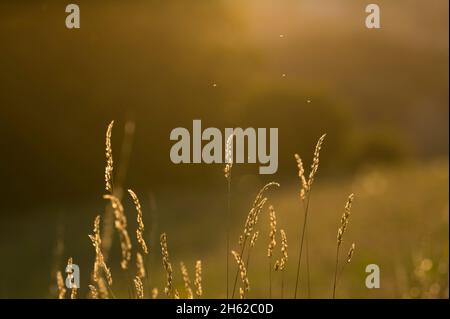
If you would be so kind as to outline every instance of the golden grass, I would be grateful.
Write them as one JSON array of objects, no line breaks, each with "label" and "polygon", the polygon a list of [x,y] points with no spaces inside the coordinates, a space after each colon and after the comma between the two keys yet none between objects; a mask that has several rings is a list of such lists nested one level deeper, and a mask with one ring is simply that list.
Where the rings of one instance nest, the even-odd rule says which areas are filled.
[{"label": "golden grass", "polygon": [[202,294],[203,296],[202,279],[202,264],[201,260],[197,260],[195,266],[195,276],[194,285],[196,289],[196,294],[197,298],[201,298]]},{"label": "golden grass", "polygon": [[140,277],[138,276],[136,276],[133,281],[134,281],[136,292],[137,299],[144,299],[144,289],[142,281]]},{"label": "golden grass", "polygon": [[231,251],[231,253],[235,259],[236,262],[238,266],[239,270],[240,277],[243,285],[244,286],[240,288],[240,295],[241,299],[244,299],[245,295],[245,293],[249,291],[250,289],[250,285],[249,280],[247,274],[247,270],[243,260],[242,259],[240,254],[234,251]]},{"label": "golden grass", "polygon": [[276,213],[273,206],[271,204],[269,207],[270,228],[269,239],[269,243],[267,251],[267,255],[269,258],[273,256],[273,251],[275,248],[277,243],[276,240],[277,226]]},{"label": "golden grass", "polygon": [[92,299],[99,299],[99,294],[97,288],[93,285],[88,285],[88,287],[90,291],[90,295]]},{"label": "golden grass", "polygon": [[[301,236],[299,240],[299,250],[297,268],[295,287],[294,294],[294,299],[297,298],[297,295],[299,287],[299,283],[303,246],[305,239],[305,234],[307,234],[307,226],[309,207],[310,199],[310,195],[314,179],[319,167],[320,157],[320,151],[322,147],[326,134],[323,134],[318,140],[314,151],[312,164],[307,182],[304,173],[305,173],[302,161],[299,155],[297,154],[294,155],[297,163],[298,173],[299,178],[300,176],[301,184],[300,196],[304,212],[303,223],[301,231]],[[307,268],[309,271],[309,258],[307,258]],[[309,272],[308,270],[308,284],[309,282]],[[306,242],[308,245],[308,241],[306,238]],[[299,227],[299,233],[300,231],[300,225]],[[307,251],[308,253],[308,246]],[[309,285],[308,290],[309,292]]]},{"label": "golden grass", "polygon": [[191,286],[191,280],[190,280],[187,268],[183,262],[180,262],[180,267],[183,278],[185,288],[187,296],[187,299],[193,299],[193,292]]},{"label": "golden grass", "polygon": [[281,258],[275,262],[274,269],[276,271],[280,271],[284,270],[288,260],[288,254],[287,247],[288,249],[287,237],[285,231],[282,229],[280,229],[281,239]]},{"label": "golden grass", "polygon": [[[245,219],[242,232],[237,243],[237,249],[227,251],[235,258],[237,270],[234,285],[230,295],[233,299],[237,289],[240,298],[247,298],[250,291],[249,266],[251,250],[256,248],[256,243],[261,231],[265,231],[264,225],[260,226],[258,222],[269,199],[266,194],[271,187],[281,187],[277,182],[270,182],[263,186],[257,194]],[[105,199],[109,200],[114,213],[115,222],[114,226],[120,238],[121,256],[120,265],[124,272],[129,273],[129,267],[132,256],[133,249],[127,228],[127,220],[123,206],[119,198],[111,192],[114,187],[112,151],[111,141],[113,122],[107,128],[105,183],[108,194],[104,195]],[[130,188],[128,192],[132,200],[137,214],[136,221],[137,225],[136,236],[137,245],[135,255],[136,276],[128,277],[129,288],[134,292],[129,295],[140,299],[146,298],[145,293],[150,298],[158,298],[158,287],[150,286],[148,271],[144,261],[149,251],[149,247],[145,239],[145,230],[142,207],[138,197]],[[300,197],[303,215],[296,219],[300,225],[298,242],[299,246],[297,273],[297,281],[291,280],[295,284],[294,297],[296,298],[299,285],[300,264],[304,241],[307,249],[307,221],[309,204],[313,183],[318,171],[320,159],[320,153],[326,134],[318,139],[314,152],[310,171],[306,179],[303,162],[299,155],[295,155],[300,183]],[[269,205],[268,212],[269,225],[268,230],[269,241],[266,255],[269,259],[269,297],[272,297],[272,285],[280,281],[273,282],[277,272],[281,276],[281,297],[284,298],[285,282],[284,277],[289,259],[287,233],[284,229],[277,230],[277,217],[273,205]],[[90,298],[96,299],[111,298],[115,297],[111,288],[112,282],[112,276],[103,256],[100,232],[100,216],[96,216],[94,223],[93,234],[89,236],[95,249],[95,255],[94,268],[92,274],[92,284],[88,285]],[[354,196],[352,193],[348,198],[340,221],[336,238],[336,249],[332,298],[336,297],[337,287],[345,266],[352,261],[355,251],[355,243],[351,244],[348,249],[345,262],[340,260],[340,253],[348,228]],[[184,289],[182,295],[187,298],[201,298],[203,294],[203,286],[202,261],[196,260],[194,280],[191,281],[186,265],[180,261],[180,268]],[[160,236],[162,263],[165,274],[165,283],[164,292],[167,298],[181,298],[174,280],[175,275],[169,255],[167,235],[163,232]],[[57,272],[56,281],[59,299],[65,298],[66,292],[62,272]],[[231,161],[225,169],[225,176],[231,184]],[[78,298],[78,287],[72,287],[70,297]],[[260,269],[253,266],[252,275],[260,275]],[[277,235],[281,240],[277,250]],[[237,288],[237,278],[240,278],[240,284]],[[71,265],[73,259],[69,258],[68,265]],[[227,259],[227,279],[228,277],[228,257]],[[277,256],[274,265],[271,261]],[[230,202],[228,202],[228,213],[230,210]],[[144,286],[144,278],[148,279]],[[227,250],[229,245],[227,240]],[[307,267],[309,262],[307,257]],[[157,285],[156,281],[152,284]]]},{"label": "golden grass", "polygon": [[[248,238],[251,238],[254,229],[258,222],[260,214],[268,198],[264,197],[265,192],[270,188],[274,186],[279,187],[280,184],[276,182],[270,182],[262,187],[258,193],[248,214],[245,222],[243,232],[239,239],[238,243],[241,249],[239,256],[243,256],[244,255],[248,240]],[[233,298],[236,290],[236,286],[240,270],[239,267],[236,273],[232,291],[231,298]],[[251,245],[248,245],[249,252],[248,253],[248,260],[250,257],[250,251]]]},{"label": "golden grass", "polygon": [[[351,209],[354,198],[354,194],[350,194],[345,205],[344,212],[341,218],[340,222],[340,226],[337,233],[337,244],[336,255],[335,268],[333,288],[333,298],[335,298],[336,294],[337,279],[338,273],[339,256],[340,248],[342,244],[345,233],[348,225],[351,212]],[[348,253],[347,261],[350,263],[355,247],[353,242]]]},{"label": "golden grass", "polygon": [[113,191],[113,169],[114,167],[112,149],[112,143],[111,141],[113,125],[114,125],[114,121],[111,121],[109,125],[108,126],[106,133],[105,152],[106,159],[105,172],[105,190],[110,193],[114,192]]},{"label": "golden grass", "polygon": [[114,212],[115,220],[115,227],[118,232],[120,236],[120,241],[122,257],[121,264],[122,269],[127,269],[129,263],[131,259],[131,253],[132,247],[131,240],[128,233],[127,228],[127,220],[125,215],[123,206],[119,198],[113,195],[104,195],[103,198],[110,200]]},{"label": "golden grass", "polygon": [[170,262],[168,249],[167,242],[167,237],[165,233],[162,233],[160,237],[160,241],[162,257],[163,266],[166,272],[166,285],[164,290],[165,294],[169,297],[173,296],[173,297],[177,298],[179,295],[173,285],[173,270],[171,262]]},{"label": "golden grass", "polygon": [[230,231],[231,209],[231,183],[233,160],[233,150],[232,152],[233,135],[230,135],[226,141],[225,156],[225,161],[226,163],[224,169],[224,175],[227,181],[227,199],[226,218],[225,216],[226,224],[226,296],[228,300],[229,294],[229,260],[230,240]]},{"label": "golden grass", "polygon": [[93,233],[95,234],[89,236],[95,249],[95,257],[93,275],[93,280],[98,283],[101,277],[102,273],[105,275],[108,285],[112,285],[112,277],[110,269],[107,266],[104,259],[101,248],[100,224],[100,216],[98,215],[95,219],[94,224],[94,228]]},{"label": "golden grass", "polygon": [[145,228],[144,226],[142,210],[140,202],[137,195],[130,189],[128,191],[135,205],[135,206],[137,213],[137,220],[138,228],[136,231],[136,235],[138,243],[141,245],[142,250],[144,254],[148,254],[148,250],[147,245],[144,239],[144,232]]},{"label": "golden grass", "polygon": [[138,251],[136,254],[136,261],[137,275],[140,279],[144,279],[146,276],[146,270],[145,268],[143,256]]},{"label": "golden grass", "polygon": [[270,205],[269,208],[270,229],[269,236],[269,242],[267,251],[267,255],[269,259],[269,296],[271,299],[272,295],[272,255],[277,243],[276,240],[277,226],[276,213],[272,205]]},{"label": "golden grass", "polygon": [[58,294],[58,299],[63,299],[65,298],[66,290],[64,280],[61,271],[57,271],[57,278],[56,278]]}]

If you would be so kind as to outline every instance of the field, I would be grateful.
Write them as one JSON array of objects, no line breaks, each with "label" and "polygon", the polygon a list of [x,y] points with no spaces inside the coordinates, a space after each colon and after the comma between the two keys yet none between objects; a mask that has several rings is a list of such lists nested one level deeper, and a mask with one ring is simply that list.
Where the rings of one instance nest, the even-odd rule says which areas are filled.
[{"label": "field", "polygon": [[[80,270],[80,286],[76,298],[109,297],[125,298],[152,297],[158,289],[158,298],[190,297],[186,284],[187,275],[195,298],[200,278],[198,261],[202,261],[202,298],[222,298],[233,293],[235,298],[294,298],[297,281],[297,298],[401,298],[448,298],[449,242],[449,57],[448,0],[380,0],[381,29],[368,29],[365,24],[367,0],[327,0],[105,1],[77,0],[81,14],[81,29],[67,29],[65,5],[49,0],[20,2],[0,1],[0,135],[2,154],[0,161],[0,189],[3,199],[0,214],[0,298],[56,298],[62,294],[62,280],[69,257]],[[269,175],[259,174],[259,164],[233,164],[230,179],[224,175],[224,164],[175,164],[171,159],[171,132],[178,127],[191,129],[195,120],[201,120],[202,128],[278,128],[278,171]],[[259,190],[269,182],[278,182],[257,199],[258,224],[249,231],[240,271],[232,251],[241,252],[239,241],[249,214]],[[320,152],[320,161],[313,183],[309,184],[316,143],[323,133],[327,134]],[[379,266],[380,288],[366,288],[367,265]],[[295,153],[301,156],[306,183],[300,179]],[[105,133],[112,119],[111,144],[105,146]],[[249,256],[247,248],[257,230],[259,236]],[[120,199],[124,210],[111,208],[116,198]],[[112,273],[113,283],[106,285],[108,270]],[[347,254],[354,242],[351,261],[347,262]],[[342,242],[338,238],[338,229],[345,230]],[[300,249],[302,253],[298,282],[297,274]],[[137,265],[140,252],[145,270]],[[308,199],[307,227],[303,227]],[[354,195],[351,208],[347,204],[350,194]],[[73,292],[68,289],[63,297],[70,298]],[[227,258],[229,274],[227,289]]]},{"label": "field", "polygon": [[[448,298],[448,159],[443,159],[422,163],[411,162],[399,167],[368,167],[345,179],[331,179],[319,174],[311,196],[310,215],[308,225],[308,252],[310,279],[308,286],[305,257],[303,261],[299,293],[299,298],[330,298],[332,294],[337,231],[348,193],[355,193],[355,199],[343,246],[345,251],[353,241],[356,247],[352,260],[342,272],[337,289],[337,298]],[[167,234],[169,250],[174,273],[173,284],[183,298],[187,297],[182,276],[178,264],[183,261],[193,277],[195,260],[202,260],[203,298],[226,297],[225,279],[226,267],[225,186],[222,191],[210,189],[180,190],[173,192],[161,192],[161,196],[151,195],[152,201],[143,199],[143,217],[147,228],[143,235],[149,246],[149,256],[146,260],[149,267],[151,286],[144,282],[145,297],[150,297],[150,287],[163,291],[166,279],[162,263],[159,236],[163,231]],[[18,264],[29,265],[17,278],[2,278],[7,284],[2,297],[7,297],[17,286],[8,286],[8,282],[19,282],[30,287],[31,297],[56,297],[55,270],[61,270],[67,257],[71,255],[82,270],[82,286],[78,296],[88,295],[87,285],[92,282],[84,269],[91,269],[95,254],[87,235],[91,230],[96,210],[92,205],[73,208],[77,213],[67,214],[63,221],[49,220],[50,213],[37,212],[23,233],[15,234],[13,245],[1,245],[5,255],[15,255],[13,266]],[[294,159],[292,182],[268,192],[268,203],[274,206],[277,214],[277,228],[286,230],[289,256],[285,270],[283,298],[293,298],[299,238],[299,226],[303,216]],[[258,224],[259,238],[253,250],[248,272],[250,287],[247,298],[261,298],[269,296],[269,259],[267,255],[270,228],[268,209],[264,207]],[[264,182],[257,176],[233,176],[232,217],[231,248],[237,250],[239,235],[256,192]],[[120,255],[119,238],[116,234],[110,261],[114,282],[113,286],[115,297],[129,298],[127,283],[129,274],[119,267]],[[365,267],[369,264],[378,264],[381,272],[381,288],[368,290],[365,285]],[[133,233],[136,226],[133,202],[127,199],[125,204],[134,251],[140,250]],[[272,272],[272,298],[282,298],[280,272]],[[56,230],[43,233],[36,240],[34,229]],[[131,273],[137,272],[134,254],[129,267]],[[237,267],[233,260],[230,267],[233,279]],[[322,161],[328,161],[325,148]],[[6,272],[14,270],[4,265]],[[19,218],[12,223],[22,223]],[[3,228],[2,233],[8,233],[8,229]],[[25,250],[26,254],[14,253]],[[41,256],[46,252],[47,260]]]}]

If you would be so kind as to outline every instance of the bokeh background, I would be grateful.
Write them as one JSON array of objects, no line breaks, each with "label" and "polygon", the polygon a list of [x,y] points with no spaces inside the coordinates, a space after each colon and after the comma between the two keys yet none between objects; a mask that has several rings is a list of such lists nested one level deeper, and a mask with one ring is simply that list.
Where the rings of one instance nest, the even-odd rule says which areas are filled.
[{"label": "bokeh background", "polygon": [[[278,226],[287,230],[290,258],[286,275],[286,296],[292,294],[300,213],[299,186],[293,153],[299,153],[309,166],[316,140],[323,132],[327,134],[311,204],[309,250],[312,298],[329,298],[331,293],[336,233],[347,195],[353,191],[356,197],[345,248],[354,240],[357,248],[353,262],[346,268],[338,288],[338,297],[375,298],[448,298],[448,129],[448,57],[448,1],[380,0],[382,29],[369,30],[364,26],[366,1],[327,0],[163,1],[80,1],[81,29],[65,29],[65,1],[1,1],[0,6],[0,169],[2,204],[0,215],[0,298],[55,298],[55,270],[62,269],[69,255],[80,265],[82,276],[81,297],[86,295],[94,253],[88,237],[95,216],[104,211],[104,133],[109,122],[114,119],[113,148],[123,188],[133,188],[141,198],[150,246],[151,269],[154,286],[164,287],[158,238],[163,230],[168,236],[170,254],[176,270],[176,285],[183,291],[178,264],[182,259],[192,272],[195,259],[203,259],[205,297],[224,297],[226,184],[221,165],[175,165],[169,159],[171,129],[181,126],[191,128],[193,119],[201,119],[204,127],[279,127],[279,170],[274,176],[258,175],[257,165],[234,165],[233,170],[232,205],[233,245],[237,242],[246,215],[259,188],[273,179],[283,186],[268,195],[278,214]],[[267,212],[260,221],[261,233],[249,275],[252,288],[249,297],[267,297]],[[119,246],[116,238],[109,258],[118,295],[126,297],[125,275],[119,270]],[[381,267],[381,289],[368,290],[365,286],[365,264],[376,263]],[[132,234],[136,226],[132,201],[124,197]],[[279,288],[279,278],[275,276],[273,286]]]}]

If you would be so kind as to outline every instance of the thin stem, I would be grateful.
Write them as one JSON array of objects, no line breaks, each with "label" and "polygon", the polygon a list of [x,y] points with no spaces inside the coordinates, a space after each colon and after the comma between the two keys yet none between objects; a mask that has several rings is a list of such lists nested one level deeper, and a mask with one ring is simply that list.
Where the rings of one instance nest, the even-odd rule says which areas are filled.
[{"label": "thin stem", "polygon": [[272,274],[271,267],[272,269],[271,264],[271,257],[269,257],[269,297],[271,300],[272,296]]},{"label": "thin stem", "polygon": [[306,235],[305,233],[306,239],[306,261],[307,279],[307,285],[308,297],[310,300],[311,296],[311,292],[310,279],[309,254],[309,250],[308,233],[306,229]]},{"label": "thin stem", "polygon": [[297,297],[297,293],[299,284],[299,278],[301,262],[302,253],[306,227],[307,226],[308,208],[309,210],[310,195],[311,189],[310,189],[307,196],[307,200],[305,209],[303,225],[303,231],[302,229],[300,244],[298,261],[297,268],[296,283],[295,288],[294,299],[298,298]]},{"label": "thin stem", "polygon": [[347,263],[344,263],[340,269],[340,271],[338,273],[337,278],[336,287],[338,286],[344,270]]},{"label": "thin stem", "polygon": [[335,299],[336,292],[337,276],[338,267],[339,255],[339,250],[340,246],[338,243],[336,253],[335,270],[334,276],[333,293],[333,299]]},{"label": "thin stem", "polygon": [[[126,179],[134,137],[134,121],[128,120],[125,125],[124,132],[124,136],[120,151],[119,162],[116,173],[111,175],[111,194],[115,195],[120,200],[122,200],[123,192],[123,185]],[[109,255],[113,240],[112,236],[114,227],[114,215],[112,207],[108,203],[104,213],[104,221],[102,243],[103,253],[105,261],[108,261]],[[113,179],[116,174],[117,179]]]},{"label": "thin stem", "polygon": [[113,299],[116,299],[116,297],[111,287],[107,281],[105,281],[105,284],[107,288]]},{"label": "thin stem", "polygon": [[251,247],[250,246],[247,254],[246,268],[248,273],[248,270],[250,258]]},{"label": "thin stem", "polygon": [[130,274],[130,271],[129,266],[128,268],[124,270],[126,274],[127,278],[127,282],[128,294],[129,299],[134,298],[134,293],[132,281]]},{"label": "thin stem", "polygon": [[147,284],[149,293],[151,298],[151,290],[152,290],[151,286],[150,275],[150,271],[149,273],[150,267],[149,269],[150,262],[147,254],[145,254],[144,257],[144,263],[146,279]]},{"label": "thin stem", "polygon": [[285,298],[284,297],[284,268],[282,271],[281,289],[281,299]]},{"label": "thin stem", "polygon": [[231,204],[231,174],[227,179],[227,214],[226,219],[227,227],[226,225],[227,230],[226,239],[227,243],[226,244],[226,291],[227,300],[229,297],[229,267],[230,235],[230,226]]}]

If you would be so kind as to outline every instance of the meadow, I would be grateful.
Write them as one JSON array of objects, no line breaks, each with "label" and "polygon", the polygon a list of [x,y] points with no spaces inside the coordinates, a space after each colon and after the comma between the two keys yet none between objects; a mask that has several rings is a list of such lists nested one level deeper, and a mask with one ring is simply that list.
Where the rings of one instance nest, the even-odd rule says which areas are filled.
[{"label": "meadow", "polygon": [[[101,236],[100,218],[108,219],[107,213],[96,218],[93,242],[96,250],[94,268],[89,285],[90,295],[85,287],[83,296],[111,298],[224,298],[228,297],[257,298],[448,298],[448,161],[444,159],[423,163],[409,163],[401,167],[366,167],[351,178],[323,183],[315,182],[324,135],[316,147],[310,175],[305,172],[296,177],[297,169],[303,170],[298,157],[293,159],[293,184],[284,187],[273,182],[266,185],[253,202],[239,195],[236,201],[230,192],[230,210],[226,213],[219,200],[209,203],[209,212],[203,211],[184,221],[179,212],[192,210],[189,193],[177,198],[168,216],[160,216],[155,208],[145,211],[133,190],[126,211],[116,196],[104,195],[106,199],[111,201],[115,217],[115,244],[112,248],[123,251],[108,261],[103,258]],[[105,179],[107,192],[114,194],[111,134],[111,125],[107,134]],[[302,199],[310,200],[306,239],[303,255],[297,294],[296,290],[298,253],[303,234],[304,208]],[[381,286],[377,289],[368,289],[365,284],[365,267],[374,263],[380,267]],[[226,250],[227,217],[231,216],[230,225],[230,268],[229,288],[226,287]],[[233,191],[232,165],[227,163],[224,179],[230,182]],[[205,191],[199,201],[221,197],[216,191]],[[336,243],[342,244],[340,263],[336,266]],[[249,182],[240,181],[246,188],[260,184],[260,177]],[[326,147],[323,148],[322,160],[326,162]],[[83,251],[83,259],[92,254]],[[85,250],[92,249],[85,240]],[[125,220],[137,219],[128,225]],[[65,291],[60,282],[59,292]],[[105,286],[112,274],[113,279]]]},{"label": "meadow", "polygon": [[[142,296],[135,287],[143,288],[143,298],[151,298],[158,288],[158,298],[190,297],[185,281],[188,275],[193,296],[199,298],[195,281],[201,260],[202,298],[226,298],[227,258],[229,266],[228,295],[238,274],[234,297],[238,298],[248,283],[245,298],[294,298],[297,283],[297,298],[392,298],[448,298],[449,247],[448,192],[449,99],[448,94],[448,0],[379,0],[382,29],[366,29],[366,0],[286,0],[148,1],[77,1],[81,11],[81,29],[67,29],[65,6],[50,0],[26,2],[0,1],[1,70],[0,75],[0,136],[2,152],[0,163],[0,191],[4,199],[0,213],[0,298],[58,298],[57,273],[63,274],[69,258],[80,267],[81,281],[76,298],[93,298],[92,286],[99,292],[101,284],[92,277],[96,258],[102,270],[100,252],[113,278],[108,297],[125,298]],[[225,164],[186,163],[176,165],[170,158],[170,132],[176,128],[191,128],[194,119],[201,119],[203,128],[278,128],[278,169],[271,175],[259,174],[256,163],[233,163],[230,180],[224,175]],[[241,279],[233,250],[240,254],[239,240],[258,191],[271,181],[281,184],[265,190],[258,222],[247,239],[243,257],[247,282]],[[308,182],[316,144],[323,132],[327,134],[320,152],[320,162],[309,198],[307,230],[302,236],[305,208],[300,192],[304,187],[294,153],[300,155]],[[110,121],[115,119],[111,146],[113,157],[111,189],[105,187],[105,132]],[[368,289],[365,283],[369,263],[380,267],[380,289]],[[121,199],[124,211],[113,214],[111,194]],[[336,268],[338,229],[346,225]],[[354,195],[349,217],[341,222],[350,193]],[[247,249],[256,231],[260,231],[249,258]],[[297,281],[299,250],[303,236],[302,261]],[[172,272],[169,296],[165,292],[169,268]],[[347,253],[355,243],[350,264],[346,263]],[[142,256],[145,272],[136,265]],[[142,220],[136,202],[129,190],[138,198]],[[93,228],[98,215],[98,237]],[[63,297],[72,297],[69,288]],[[145,255],[142,242],[148,247]]]}]

